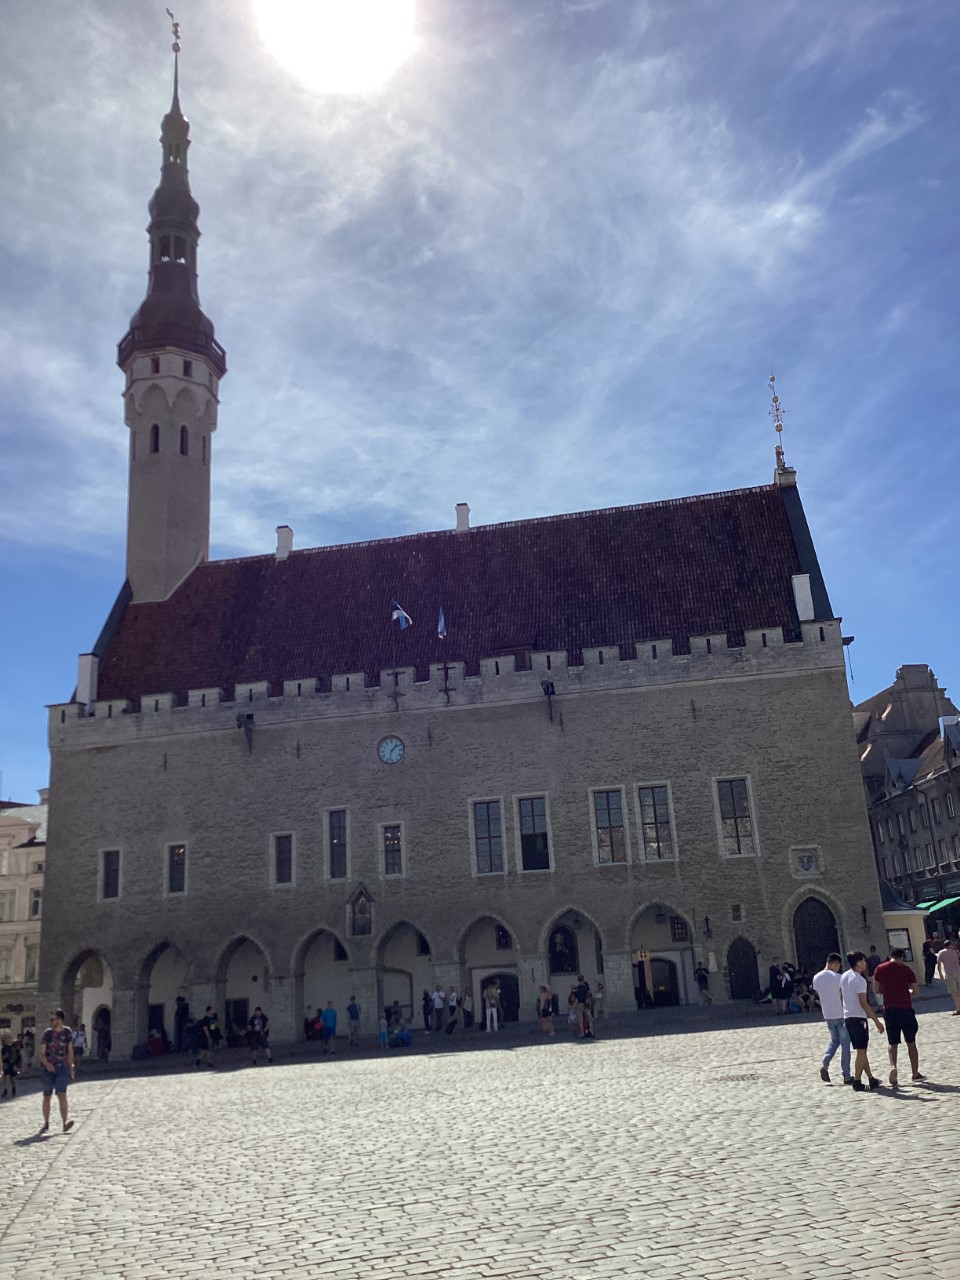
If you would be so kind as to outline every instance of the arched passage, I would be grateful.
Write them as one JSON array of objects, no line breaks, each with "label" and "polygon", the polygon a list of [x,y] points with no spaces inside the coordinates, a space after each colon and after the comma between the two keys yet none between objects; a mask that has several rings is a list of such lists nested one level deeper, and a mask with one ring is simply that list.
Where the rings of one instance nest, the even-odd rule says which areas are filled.
[{"label": "arched passage", "polygon": [[799,904],[794,914],[793,927],[797,967],[814,974],[823,968],[828,954],[841,951],[836,920],[833,913],[823,900],[810,895]]},{"label": "arched passage", "polygon": [[761,990],[760,986],[757,953],[754,947],[746,938],[738,937],[731,944],[728,950],[727,965],[730,996],[732,1000],[744,1000],[757,998]]},{"label": "arched passage", "polygon": [[545,934],[545,956],[549,985],[558,996],[562,1007],[579,975],[583,974],[593,990],[603,981],[604,968],[602,939],[599,931],[591,920],[578,910],[570,908],[554,918]]},{"label": "arched passage", "polygon": [[630,949],[634,963],[634,986],[638,1007],[663,1006],[689,1003],[696,988],[694,972],[693,930],[687,917],[675,908],[663,903],[653,903],[640,912],[635,919],[630,932]]},{"label": "arched passage", "polygon": [[293,964],[295,1010],[302,1022],[303,1035],[312,1036],[311,1025],[318,1011],[322,1010],[328,1001],[332,1001],[342,1022],[346,1019],[346,1007],[352,995],[356,994],[351,985],[353,981],[347,949],[339,938],[326,928],[319,928],[307,937],[297,950]]},{"label": "arched passage", "polygon": [[433,962],[430,945],[425,936],[409,922],[403,921],[394,924],[384,935],[377,948],[378,1005],[382,1009],[398,1001],[404,1019],[409,1022],[419,1013],[422,991],[432,989],[433,981]]},{"label": "arched passage", "polygon": [[111,1044],[110,1029],[113,1001],[113,978],[108,964],[98,952],[91,949],[77,955],[65,970],[61,984],[60,1003],[69,1025],[75,1027],[82,1023],[85,1027],[92,1052],[104,1057],[109,1055]]},{"label": "arched passage", "polygon": [[260,1004],[269,1017],[270,966],[265,950],[249,937],[239,937],[229,944],[222,954],[216,970],[216,992],[217,1012],[223,1011],[223,1025],[228,1044],[244,1044],[249,1018],[254,1008]]},{"label": "arched passage", "polygon": [[519,1018],[519,992],[518,953],[513,932],[500,920],[492,916],[482,916],[467,928],[460,942],[459,955],[463,972],[461,990],[470,990],[473,996],[475,1017],[483,1021],[483,989],[489,982],[499,981],[504,1020],[516,1022]]},{"label": "arched passage", "polygon": [[172,1050],[179,1052],[186,1048],[186,1025],[189,1014],[188,966],[185,956],[174,943],[164,940],[151,950],[141,966],[137,994],[134,1035],[135,1043],[145,1043],[154,1031],[158,1033],[165,1052]]}]

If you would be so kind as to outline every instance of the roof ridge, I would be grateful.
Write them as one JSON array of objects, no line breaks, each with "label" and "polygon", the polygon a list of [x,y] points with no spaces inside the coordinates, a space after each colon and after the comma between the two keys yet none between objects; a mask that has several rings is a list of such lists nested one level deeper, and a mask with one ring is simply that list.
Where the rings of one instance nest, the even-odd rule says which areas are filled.
[{"label": "roof ridge", "polygon": [[[296,549],[290,555],[300,557],[309,553],[322,553],[352,548],[391,545],[418,539],[462,536],[464,532],[492,531],[525,526],[552,524],[599,516],[646,510],[672,508],[763,492],[780,492],[776,484],[766,484],[640,503],[590,509],[472,526],[467,531],[451,528],[418,531],[389,537],[337,543]],[[204,561],[197,569],[209,568],[216,565],[233,564],[276,558],[273,551],[264,553]]]}]

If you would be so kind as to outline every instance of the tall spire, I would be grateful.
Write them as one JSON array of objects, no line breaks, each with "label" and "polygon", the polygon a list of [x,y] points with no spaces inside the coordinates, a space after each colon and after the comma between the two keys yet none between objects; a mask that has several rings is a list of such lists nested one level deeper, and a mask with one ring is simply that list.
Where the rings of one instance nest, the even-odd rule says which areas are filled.
[{"label": "tall spire", "polygon": [[149,282],[145,300],[132,318],[129,330],[119,344],[118,363],[125,369],[135,354],[164,347],[177,347],[205,357],[218,377],[226,371],[225,353],[214,337],[214,326],[200,308],[197,280],[198,223],[199,207],[190,190],[186,155],[190,146],[189,123],[181,111],[179,96],[180,25],[169,10],[173,30],[174,78],[171,105],[161,124],[162,163],[160,181],[149,203],[150,221],[147,229],[150,240]]}]

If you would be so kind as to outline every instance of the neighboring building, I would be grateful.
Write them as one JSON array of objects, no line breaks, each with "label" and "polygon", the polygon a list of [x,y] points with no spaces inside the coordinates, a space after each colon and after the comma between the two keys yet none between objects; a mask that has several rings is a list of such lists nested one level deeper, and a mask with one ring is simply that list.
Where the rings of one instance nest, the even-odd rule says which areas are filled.
[{"label": "neighboring building", "polygon": [[15,1034],[35,1026],[38,1014],[37,999],[47,820],[47,790],[42,788],[38,805],[4,804],[0,810],[0,1028],[9,1029]]},{"label": "neighboring building", "polygon": [[960,715],[926,666],[901,667],[894,685],[854,709],[864,780],[870,801],[868,810],[878,872],[907,900],[930,912],[929,930],[960,925]]},{"label": "neighboring building", "polygon": [[[773,484],[730,492],[474,528],[462,503],[454,530],[297,552],[284,525],[273,554],[208,563],[211,445],[225,356],[196,298],[197,211],[185,175],[188,132],[176,95],[162,126],[163,177],[151,204],[149,294],[119,347],[131,448],[126,583],[92,653],[82,656],[75,699],[50,708],[53,802],[41,979],[50,996],[112,1023],[114,1051],[124,1054],[162,1024],[170,1035],[176,995],[198,1008],[212,1002],[238,1031],[256,1002],[268,1009],[277,1040],[298,1037],[307,1008],[358,995],[368,1030],[394,998],[410,1016],[434,981],[475,992],[497,978],[507,1016],[533,1018],[537,986],[548,981],[563,995],[578,972],[605,983],[609,1010],[696,1000],[695,961],[708,962],[715,999],[752,997],[770,960],[787,956],[818,967],[830,949],[866,946],[883,924],[850,719],[840,622],[830,604],[792,471],[779,459]],[[413,616],[412,628],[390,619],[395,599]]]}]

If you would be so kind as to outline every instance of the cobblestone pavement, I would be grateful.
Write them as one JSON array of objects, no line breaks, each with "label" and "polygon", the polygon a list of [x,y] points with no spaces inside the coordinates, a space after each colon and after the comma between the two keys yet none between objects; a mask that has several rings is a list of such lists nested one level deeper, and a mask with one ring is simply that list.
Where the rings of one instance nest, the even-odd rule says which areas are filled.
[{"label": "cobblestone pavement", "polygon": [[[916,1201],[912,1173],[960,1145],[960,1021],[939,1010],[922,1013],[919,1043],[927,1083],[862,1095],[818,1078],[823,1026],[813,1021],[788,1020],[659,1036],[509,1045],[481,1035],[473,1052],[347,1057],[198,1073],[88,1078],[70,1090],[75,1132],[37,1140],[40,1101],[35,1091],[0,1105],[4,1192],[0,1214],[0,1274],[144,1280],[189,1277],[472,1280],[482,1277],[603,1280],[607,1277],[708,1280],[854,1276],[856,1280],[954,1280],[960,1272],[959,1192],[932,1190],[929,1214]],[[873,1070],[886,1066],[886,1050],[874,1040]]]}]

